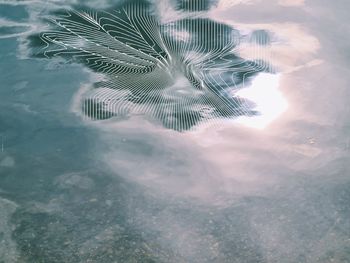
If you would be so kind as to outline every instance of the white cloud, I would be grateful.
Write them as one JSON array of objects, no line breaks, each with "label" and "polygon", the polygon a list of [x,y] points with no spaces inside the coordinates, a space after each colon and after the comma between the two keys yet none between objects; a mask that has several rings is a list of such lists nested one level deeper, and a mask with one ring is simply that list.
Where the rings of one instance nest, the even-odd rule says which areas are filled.
[{"label": "white cloud", "polygon": [[305,5],[305,0],[279,0],[278,3],[279,5],[284,6],[301,6]]}]

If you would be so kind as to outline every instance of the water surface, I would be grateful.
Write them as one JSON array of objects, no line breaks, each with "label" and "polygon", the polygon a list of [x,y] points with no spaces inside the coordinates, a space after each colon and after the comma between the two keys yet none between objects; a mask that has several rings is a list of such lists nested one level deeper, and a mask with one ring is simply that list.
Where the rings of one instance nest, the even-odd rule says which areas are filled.
[{"label": "water surface", "polygon": [[[349,5],[345,0],[334,3],[319,0],[293,1],[210,1],[195,5],[179,1],[160,1],[151,5],[158,21],[173,34],[191,17],[210,27],[229,28],[239,40],[229,61],[263,61],[264,69],[256,71],[246,83],[228,78],[216,73],[213,66],[200,77],[213,92],[228,84],[224,93],[214,93],[231,107],[221,110],[209,100],[193,100],[182,109],[184,91],[192,90],[185,96],[207,96],[193,77],[180,70],[174,79],[164,86],[171,105],[181,105],[170,107],[151,96],[147,105],[157,105],[161,115],[135,108],[122,115],[92,107],[93,117],[81,104],[91,96],[97,99],[106,81],[106,72],[97,71],[80,61],[69,61],[63,56],[42,58],[39,43],[35,44],[37,33],[52,32],[52,25],[44,19],[63,9],[80,11],[91,10],[98,12],[110,10],[123,3],[111,1],[0,1],[0,8],[0,245],[0,262],[241,262],[350,262],[350,177],[349,152],[350,148],[349,67],[349,20],[347,12]],[[199,41],[201,31],[196,32],[189,22],[186,27],[191,35],[177,33],[175,40],[190,41],[178,53],[185,54],[193,49],[202,50],[198,57],[211,50],[218,39],[214,37]],[[181,122],[191,112],[194,122]],[[245,71],[230,64],[231,72]],[[222,62],[219,56],[213,65]],[[240,100],[234,100],[231,96],[239,96]]]}]

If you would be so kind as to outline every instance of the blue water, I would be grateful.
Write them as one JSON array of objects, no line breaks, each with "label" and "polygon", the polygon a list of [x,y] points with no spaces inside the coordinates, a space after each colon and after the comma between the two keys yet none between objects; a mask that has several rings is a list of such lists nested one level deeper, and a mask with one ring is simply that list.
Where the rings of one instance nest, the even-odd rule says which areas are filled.
[{"label": "blue water", "polygon": [[[65,8],[79,10],[87,7],[98,10],[115,5],[108,1],[0,1],[0,241],[0,262],[200,262],[250,262],[254,263],[287,262],[350,262],[350,161],[349,52],[349,18],[347,12],[349,5],[346,1],[307,1],[240,1],[218,1],[205,15],[211,19],[229,24],[246,36],[241,43],[240,55],[248,60],[250,54],[259,55],[250,50],[249,41],[261,34],[269,34],[270,44],[263,57],[275,66],[279,93],[275,96],[271,79],[263,79],[255,85],[266,92],[255,103],[261,105],[261,119],[226,119],[197,126],[194,130],[179,132],[146,115],[135,114],[126,118],[113,118],[106,120],[91,120],[81,111],[81,99],[101,77],[81,63],[69,63],[61,58],[46,59],[33,56],[30,36],[47,31],[49,27],[42,19],[58,9]],[[174,1],[157,3],[165,22],[192,9],[181,5],[172,11]],[[260,94],[258,88],[253,95]]]}]

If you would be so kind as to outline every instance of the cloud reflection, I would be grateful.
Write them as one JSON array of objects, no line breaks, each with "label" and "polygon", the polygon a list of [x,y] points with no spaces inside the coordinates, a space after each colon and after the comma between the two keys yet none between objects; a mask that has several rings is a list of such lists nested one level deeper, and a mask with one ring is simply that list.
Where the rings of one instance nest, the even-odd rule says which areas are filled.
[{"label": "cloud reflection", "polygon": [[[29,37],[33,50],[41,49],[37,56],[54,58],[59,57],[82,64],[91,70],[105,77],[94,85],[95,90],[83,99],[83,112],[93,120],[103,120],[111,118],[127,118],[137,114],[149,115],[165,127],[179,131],[195,129],[200,123],[236,118],[242,116],[253,116],[260,113],[256,111],[259,107],[253,108],[254,102],[243,96],[236,97],[235,93],[253,80],[259,72],[274,73],[274,69],[262,54],[261,45],[265,48],[269,41],[269,35],[263,30],[253,32],[251,46],[255,47],[254,53],[249,59],[240,57],[242,34],[231,25],[200,16],[180,18],[160,24],[159,14],[153,13],[153,6],[144,0],[143,2],[121,3],[115,10],[93,10],[88,12],[76,10],[55,12],[49,19],[53,25],[53,30]],[[200,11],[203,7],[194,3],[196,8],[193,10],[188,6],[177,7],[186,11]]]},{"label": "cloud reflection", "polygon": [[250,86],[244,88],[236,93],[236,96],[238,96],[248,100],[254,102],[254,107],[253,109],[260,113],[256,116],[250,117],[239,117],[236,122],[247,126],[255,128],[262,129],[269,125],[273,121],[281,115],[287,108],[288,104],[282,93],[279,89],[280,81],[279,83],[280,75],[276,75],[260,73],[252,82]]}]

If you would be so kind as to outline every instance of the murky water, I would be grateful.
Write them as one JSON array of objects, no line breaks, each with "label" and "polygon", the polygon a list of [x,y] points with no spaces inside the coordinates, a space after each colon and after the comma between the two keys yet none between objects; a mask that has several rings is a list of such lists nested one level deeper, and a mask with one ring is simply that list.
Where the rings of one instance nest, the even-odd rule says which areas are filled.
[{"label": "murky water", "polygon": [[[162,61],[165,66],[151,78],[127,78],[120,82],[109,79],[125,71],[107,71],[108,66],[80,59],[56,51],[49,53],[38,36],[49,32],[69,48],[84,49],[92,48],[91,42],[78,41],[76,35],[59,33],[46,18],[60,19],[63,9],[94,14],[116,10],[130,3],[138,5],[137,1],[52,1],[0,1],[0,262],[221,262],[325,262],[350,262],[350,162],[349,49],[349,2],[340,0],[335,3],[319,0],[188,1],[152,1],[147,12],[156,19],[159,33],[165,44],[156,49],[156,55],[143,48],[142,53],[127,51],[134,56],[134,67],[145,64],[144,75],[154,72],[154,61]],[[148,79],[162,93],[147,91],[139,95],[137,82],[147,87]],[[116,70],[121,62],[119,57],[113,61]],[[120,43],[133,47],[131,43],[120,38]],[[69,23],[82,22],[73,18]]]}]

